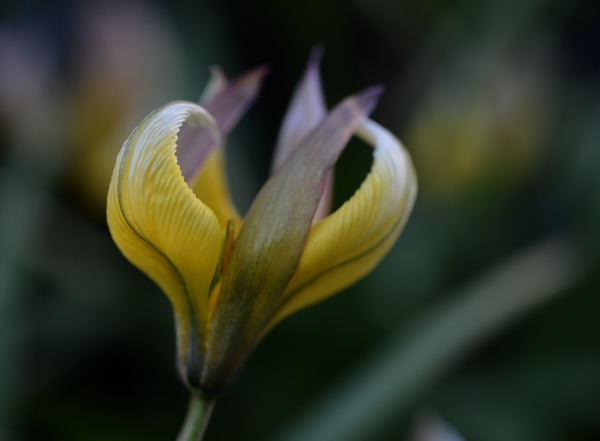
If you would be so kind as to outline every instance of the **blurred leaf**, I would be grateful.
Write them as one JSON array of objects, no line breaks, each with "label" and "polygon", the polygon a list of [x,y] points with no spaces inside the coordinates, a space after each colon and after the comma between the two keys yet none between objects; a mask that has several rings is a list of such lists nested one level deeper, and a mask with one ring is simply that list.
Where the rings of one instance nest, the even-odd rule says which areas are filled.
[{"label": "blurred leaf", "polygon": [[410,438],[408,439],[411,441],[466,441],[457,430],[451,425],[439,417],[432,415],[424,415],[417,420]]},{"label": "blurred leaf", "polygon": [[20,389],[14,380],[18,365],[23,327],[22,314],[23,296],[30,282],[24,274],[23,267],[24,256],[35,248],[48,204],[47,193],[53,178],[52,171],[45,173],[33,173],[37,169],[23,157],[28,154],[22,146],[20,151],[10,155],[7,166],[0,171],[0,246],[0,392],[0,421],[4,422],[11,409],[11,402]]},{"label": "blurred leaf", "polygon": [[411,331],[397,336],[364,365],[327,393],[314,405],[274,439],[278,441],[294,441],[365,440],[382,425],[405,409],[412,401],[470,350],[495,334],[524,312],[562,292],[578,280],[582,272],[581,263],[569,243],[551,239],[511,259],[456,293],[450,303],[429,313],[416,323]]}]

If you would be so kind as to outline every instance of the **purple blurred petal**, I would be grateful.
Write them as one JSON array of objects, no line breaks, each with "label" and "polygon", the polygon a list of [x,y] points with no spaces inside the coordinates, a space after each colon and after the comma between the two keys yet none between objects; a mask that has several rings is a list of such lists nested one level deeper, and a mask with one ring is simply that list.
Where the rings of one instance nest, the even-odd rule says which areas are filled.
[{"label": "purple blurred petal", "polygon": [[[319,66],[322,55],[322,49],[317,46],[312,52],[304,75],[295,92],[283,122],[274,155],[272,171],[276,170],[314,129],[321,123],[326,116],[327,112],[322,91],[319,70]],[[313,224],[330,215],[333,196],[333,170],[328,173],[325,183],[325,189],[314,217]]]},{"label": "purple blurred petal", "polygon": [[322,52],[321,48],[315,48],[312,53],[304,75],[295,92],[281,127],[273,159],[272,171],[276,170],[300,144],[306,136],[310,134],[323,120],[327,113],[322,91],[319,72],[319,68]]},{"label": "purple blurred petal", "polygon": [[[267,68],[263,66],[247,73],[228,83],[225,77],[220,70],[214,70],[212,79],[203,95],[203,105],[215,119],[222,135],[226,136],[257,97],[262,81],[267,72]],[[191,183],[208,155],[213,149],[218,147],[217,142],[206,130],[200,127],[187,127],[180,133],[178,145],[178,161],[186,182]]]},{"label": "purple blurred petal", "polygon": [[228,134],[248,108],[253,103],[257,96],[264,77],[268,72],[268,67],[262,66],[247,73],[233,81],[219,93],[215,95],[212,99],[201,104],[216,118],[220,130],[224,135]]}]

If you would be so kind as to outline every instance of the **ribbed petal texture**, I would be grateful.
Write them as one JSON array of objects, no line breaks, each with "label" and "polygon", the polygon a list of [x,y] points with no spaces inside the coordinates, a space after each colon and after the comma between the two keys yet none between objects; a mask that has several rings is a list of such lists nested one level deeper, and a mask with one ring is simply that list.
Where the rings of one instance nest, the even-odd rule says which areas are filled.
[{"label": "ribbed petal texture", "polygon": [[114,241],[126,258],[158,284],[168,297],[174,307],[177,325],[180,368],[184,378],[189,377],[184,371],[198,371],[203,358],[203,350],[208,328],[207,317],[208,292],[219,259],[222,237],[221,229],[218,220],[212,211],[196,197],[183,178],[178,164],[175,150],[178,131],[184,121],[205,126],[218,138],[218,130],[211,116],[197,104],[183,102],[175,102],[158,109],[147,117],[136,129],[125,143],[118,157],[109,190],[107,213],[108,224]]},{"label": "ribbed petal texture", "polygon": [[320,301],[358,281],[374,268],[394,244],[405,224],[412,209],[417,191],[416,175],[409,155],[399,141],[388,131],[372,121],[366,120],[357,131],[357,135],[374,147],[374,159],[371,171],[353,197],[331,215],[312,227],[296,272],[280,301],[278,310],[265,332],[282,319],[298,310]]}]

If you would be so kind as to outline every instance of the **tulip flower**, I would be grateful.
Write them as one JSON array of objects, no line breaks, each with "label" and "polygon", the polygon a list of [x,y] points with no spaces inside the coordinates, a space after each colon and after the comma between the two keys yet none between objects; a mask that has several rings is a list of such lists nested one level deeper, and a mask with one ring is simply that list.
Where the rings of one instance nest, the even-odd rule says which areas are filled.
[{"label": "tulip flower", "polygon": [[[318,302],[351,285],[372,270],[397,240],[411,211],[416,194],[416,176],[408,153],[393,135],[367,117],[381,93],[377,87],[347,98],[328,113],[323,102],[318,72],[318,55],[313,56],[282,125],[272,173],[242,220],[230,198],[224,171],[222,140],[256,96],[266,69],[259,68],[231,82],[216,70],[200,104],[182,101],[170,103],[149,114],[126,140],[116,162],[108,196],[107,218],[112,237],[125,257],[157,283],[173,304],[177,331],[179,374],[186,385],[196,394],[210,401],[230,388],[248,355],[273,326],[290,314]],[[332,168],[353,133],[374,147],[372,168],[359,189],[345,204],[330,214]]]}]

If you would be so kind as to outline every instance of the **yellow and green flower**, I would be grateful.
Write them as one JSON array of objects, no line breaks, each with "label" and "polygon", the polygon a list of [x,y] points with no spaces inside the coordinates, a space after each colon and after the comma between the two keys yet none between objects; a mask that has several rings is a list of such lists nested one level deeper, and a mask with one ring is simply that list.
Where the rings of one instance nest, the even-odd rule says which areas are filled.
[{"label": "yellow and green flower", "polygon": [[[266,69],[259,68],[230,82],[217,70],[198,105],[182,101],[169,103],[148,115],[125,142],[116,163],[109,190],[107,216],[112,237],[126,258],[156,282],[171,301],[176,317],[179,375],[190,388],[208,397],[220,395],[231,386],[244,361],[268,331],[286,316],[326,298],[356,282],[372,270],[394,244],[409,217],[417,191],[416,177],[409,154],[392,134],[367,117],[381,93],[377,87],[347,98],[329,112],[324,105],[318,71],[318,56],[313,56],[297,89],[281,129],[271,175],[254,200],[247,214],[242,219],[230,198],[224,168],[223,136],[227,135],[258,93]],[[373,147],[373,167],[356,193],[331,214],[332,168],[351,136],[355,134]]]}]

